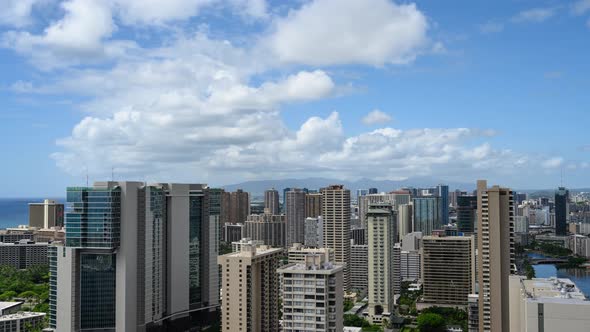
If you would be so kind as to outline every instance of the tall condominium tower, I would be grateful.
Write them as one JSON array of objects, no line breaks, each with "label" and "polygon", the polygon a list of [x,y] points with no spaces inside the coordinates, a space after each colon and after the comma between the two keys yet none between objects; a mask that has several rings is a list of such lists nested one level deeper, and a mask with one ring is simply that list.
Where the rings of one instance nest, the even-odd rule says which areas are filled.
[{"label": "tall condominium tower", "polygon": [[513,193],[510,189],[497,186],[487,188],[486,180],[478,180],[477,185],[478,209],[478,270],[480,317],[479,316],[480,331],[509,331],[510,327],[509,320],[509,276],[513,269],[515,261],[513,236],[514,232],[514,212]]},{"label": "tall condominium tower", "polygon": [[568,213],[569,195],[569,191],[563,187],[559,187],[555,194],[555,231],[556,235],[567,235],[567,219]]},{"label": "tall condominium tower", "polygon": [[300,189],[294,188],[286,192],[286,218],[287,240],[287,247],[294,243],[304,243],[305,237],[305,211],[306,193]]},{"label": "tall condominium tower", "polygon": [[307,193],[306,195],[305,210],[305,214],[306,218],[316,218],[320,216],[321,216],[322,193]]},{"label": "tall condominium tower", "polygon": [[51,227],[59,226],[63,226],[64,218],[64,205],[60,204],[53,200],[45,199],[43,203],[29,203],[29,226],[38,228],[47,229]]},{"label": "tall condominium tower", "polygon": [[381,322],[383,318],[388,318],[394,311],[394,295],[393,274],[395,234],[395,226],[397,222],[392,206],[385,204],[371,204],[367,213],[368,247],[368,296],[369,302],[368,307],[370,316],[374,322]]},{"label": "tall condominium tower", "polygon": [[350,261],[351,290],[359,292],[364,296],[368,289],[368,283],[367,279],[368,271],[368,245],[362,245],[352,244],[351,247],[351,263]]},{"label": "tall condominium tower", "polygon": [[222,268],[222,314],[221,325],[222,331],[233,331],[256,332],[260,331],[279,332],[279,279],[276,271],[279,266],[283,249],[265,246],[245,245],[240,246],[242,251],[219,256],[217,261]]},{"label": "tall condominium tower", "polygon": [[476,216],[477,206],[477,196],[457,196],[457,206],[456,210],[457,214],[457,227],[459,232],[470,234],[474,233],[475,229]]},{"label": "tall condominium tower", "polygon": [[419,232],[423,232],[423,235],[431,235],[433,230],[442,229],[442,216],[441,199],[438,197],[420,197],[413,199],[413,209],[414,221],[413,230]]},{"label": "tall condominium tower", "polygon": [[441,185],[443,184],[436,186],[436,196],[440,198],[441,202],[441,221],[443,225],[447,225],[449,222],[449,186],[447,185]]},{"label": "tall condominium tower", "polygon": [[397,213],[398,223],[398,242],[406,235],[413,232],[412,226],[413,204],[403,204],[398,207]]},{"label": "tall condominium tower", "polygon": [[286,228],[285,215],[275,215],[264,214],[260,215],[252,215],[248,216],[246,221],[244,224],[244,229],[242,233],[243,237],[250,238],[253,240],[263,241],[265,245],[282,248],[287,246],[286,237]]},{"label": "tall condominium tower", "polygon": [[227,201],[224,205],[226,205],[228,219],[227,221],[234,224],[237,223],[242,223],[246,220],[248,215],[250,215],[250,196],[248,192],[245,192],[241,189],[239,189],[235,192],[231,192],[227,193],[224,197]]},{"label": "tall condominium tower", "polygon": [[209,208],[210,216],[216,219],[212,221],[218,225],[218,242],[223,240],[223,228],[224,224],[223,220],[225,220],[225,214],[228,212],[223,209],[223,200],[224,190],[217,188],[210,188],[208,192],[209,194]]},{"label": "tall condominium tower", "polygon": [[265,213],[276,215],[278,215],[280,212],[279,193],[276,189],[272,188],[273,189],[266,190],[265,193],[264,203]]},{"label": "tall condominium tower", "polygon": [[282,332],[316,332],[343,331],[343,291],[343,267],[326,260],[326,256],[309,254],[304,257],[304,261],[284,266],[276,271],[281,277],[282,317]]},{"label": "tall condominium tower", "polygon": [[323,232],[323,220],[321,216],[317,217],[309,217],[305,219],[305,231],[304,242],[305,246],[312,247],[324,247]]},{"label": "tall condominium tower", "polygon": [[324,246],[330,248],[334,249],[336,263],[344,266],[344,288],[347,292],[350,286],[349,281],[349,274],[350,250],[351,250],[349,237],[350,235],[351,204],[350,191],[341,185],[333,185],[321,189],[322,197],[322,213],[324,232]]},{"label": "tall condominium tower", "polygon": [[205,324],[219,304],[217,256],[218,251],[216,218],[210,219],[207,187],[199,184],[165,184],[145,185],[139,182],[98,182],[89,188],[67,188],[66,245],[52,247],[50,253],[51,278],[50,287],[50,324],[58,331],[100,330],[121,331],[144,331],[151,327],[186,329],[197,321]]},{"label": "tall condominium tower", "polygon": [[473,236],[453,236],[447,237],[425,236],[422,240],[422,256],[423,302],[429,305],[450,306],[467,306],[468,299],[468,295],[475,292],[475,249]]}]

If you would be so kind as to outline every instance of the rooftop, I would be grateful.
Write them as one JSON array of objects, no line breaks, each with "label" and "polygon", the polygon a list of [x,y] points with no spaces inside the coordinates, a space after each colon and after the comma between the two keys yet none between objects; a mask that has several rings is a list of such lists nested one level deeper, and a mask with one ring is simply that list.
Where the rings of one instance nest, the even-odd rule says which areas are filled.
[{"label": "rooftop", "polygon": [[521,284],[525,293],[529,300],[547,302],[566,302],[571,303],[582,302],[579,304],[585,304],[590,305],[590,301],[587,301],[586,297],[570,279],[553,277],[551,278],[534,278],[530,280],[524,279],[521,280]]},{"label": "rooftop", "polygon": [[0,312],[4,311],[5,310],[9,309],[13,307],[18,306],[24,303],[24,302],[20,301],[22,302],[0,302]]},{"label": "rooftop", "polygon": [[7,315],[0,316],[0,322],[5,321],[18,320],[28,318],[39,317],[43,317],[47,314],[44,313],[34,312],[19,312],[19,313]]}]

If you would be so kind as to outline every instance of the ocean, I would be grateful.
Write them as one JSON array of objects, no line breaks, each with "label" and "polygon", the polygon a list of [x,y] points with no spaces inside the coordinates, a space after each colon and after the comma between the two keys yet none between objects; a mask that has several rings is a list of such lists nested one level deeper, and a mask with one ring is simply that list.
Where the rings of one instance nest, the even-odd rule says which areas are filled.
[{"label": "ocean", "polygon": [[[44,199],[36,198],[0,198],[0,229],[4,229],[10,227],[16,227],[19,225],[28,225],[28,203],[35,202],[43,202]],[[62,199],[57,201],[63,201]]]}]

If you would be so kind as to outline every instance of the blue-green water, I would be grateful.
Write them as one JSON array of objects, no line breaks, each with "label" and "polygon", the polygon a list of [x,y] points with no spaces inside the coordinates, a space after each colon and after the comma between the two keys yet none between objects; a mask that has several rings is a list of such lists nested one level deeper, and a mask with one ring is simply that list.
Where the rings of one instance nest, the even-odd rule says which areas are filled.
[{"label": "blue-green water", "polygon": [[[586,296],[590,298],[590,269],[557,269],[555,265],[551,264],[541,264],[539,265],[533,265],[535,272],[536,277],[541,278],[557,277],[560,278],[567,278],[571,279]],[[528,257],[535,258],[544,258],[545,256],[538,254],[534,253],[530,253]]]}]

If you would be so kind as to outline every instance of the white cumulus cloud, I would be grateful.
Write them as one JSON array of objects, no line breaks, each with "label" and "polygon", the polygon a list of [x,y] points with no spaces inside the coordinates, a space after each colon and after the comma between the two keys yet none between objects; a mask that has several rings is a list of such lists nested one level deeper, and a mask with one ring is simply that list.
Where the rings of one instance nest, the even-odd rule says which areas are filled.
[{"label": "white cumulus cloud", "polygon": [[367,125],[381,124],[389,122],[392,120],[392,117],[386,113],[378,109],[375,109],[362,118],[362,122]]}]

